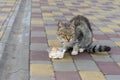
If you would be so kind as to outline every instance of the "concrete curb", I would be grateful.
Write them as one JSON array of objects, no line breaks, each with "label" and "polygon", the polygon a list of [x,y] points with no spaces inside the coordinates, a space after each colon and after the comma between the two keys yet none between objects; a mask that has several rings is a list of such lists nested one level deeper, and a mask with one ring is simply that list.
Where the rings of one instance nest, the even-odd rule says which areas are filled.
[{"label": "concrete curb", "polygon": [[10,14],[11,17],[6,20],[7,26],[7,27],[3,36],[2,37],[2,38],[0,42],[0,63],[2,59],[2,58],[5,48],[6,45],[11,31],[12,29],[12,27],[16,18],[17,14],[19,10],[20,4],[21,6],[21,0],[16,4],[14,12],[11,16]]}]

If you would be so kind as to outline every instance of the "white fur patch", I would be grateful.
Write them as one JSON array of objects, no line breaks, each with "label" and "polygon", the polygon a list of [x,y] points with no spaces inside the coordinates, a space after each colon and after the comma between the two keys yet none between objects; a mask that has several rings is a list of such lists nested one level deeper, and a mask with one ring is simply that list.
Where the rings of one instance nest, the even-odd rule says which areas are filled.
[{"label": "white fur patch", "polygon": [[80,48],[79,51],[80,52],[84,52],[84,48]]},{"label": "white fur patch", "polygon": [[71,55],[78,55],[78,51],[72,51]]}]

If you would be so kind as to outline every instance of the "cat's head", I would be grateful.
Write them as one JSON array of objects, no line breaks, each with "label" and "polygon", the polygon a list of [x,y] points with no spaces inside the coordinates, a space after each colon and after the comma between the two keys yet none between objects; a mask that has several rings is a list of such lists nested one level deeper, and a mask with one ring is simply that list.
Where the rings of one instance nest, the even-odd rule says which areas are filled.
[{"label": "cat's head", "polygon": [[64,23],[61,21],[58,22],[58,27],[57,34],[61,40],[62,38],[63,41],[67,41],[67,42],[71,41],[74,36],[74,22],[70,23],[71,22]]}]

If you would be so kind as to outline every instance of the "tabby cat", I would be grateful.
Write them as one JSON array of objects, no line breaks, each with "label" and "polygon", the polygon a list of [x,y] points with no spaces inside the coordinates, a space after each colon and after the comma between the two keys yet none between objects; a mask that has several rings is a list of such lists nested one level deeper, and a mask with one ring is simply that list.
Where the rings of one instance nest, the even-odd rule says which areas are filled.
[{"label": "tabby cat", "polygon": [[73,55],[77,55],[79,51],[80,52],[86,52],[90,53],[103,52],[107,52],[111,50],[111,48],[109,46],[96,44],[97,45],[93,45],[93,32],[91,28],[91,26],[88,19],[86,17],[79,15],[78,15],[74,17],[68,22],[64,23],[61,21],[58,22],[58,28],[57,32],[58,38],[63,44],[63,48],[67,51],[68,49],[72,49],[72,50],[71,54]]}]

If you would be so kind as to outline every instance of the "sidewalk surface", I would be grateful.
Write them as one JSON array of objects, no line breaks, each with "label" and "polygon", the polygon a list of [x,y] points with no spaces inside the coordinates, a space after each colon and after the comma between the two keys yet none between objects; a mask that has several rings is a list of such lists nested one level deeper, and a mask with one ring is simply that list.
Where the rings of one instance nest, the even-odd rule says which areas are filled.
[{"label": "sidewalk surface", "polygon": [[[120,13],[120,0],[32,0],[32,4],[31,23],[31,35],[30,56],[30,72],[31,80],[119,80],[120,78]],[[68,53],[67,52],[64,58],[65,59],[49,59],[47,50],[48,46],[56,45],[59,46],[61,45],[59,41],[56,38],[56,32],[58,19],[63,21],[70,20],[73,16],[77,16],[75,15],[83,15],[85,16],[90,20],[94,34],[94,41],[100,44],[108,45],[112,47],[112,49],[109,53],[103,52],[105,53],[93,54],[82,53],[76,56],[72,56]]]}]

